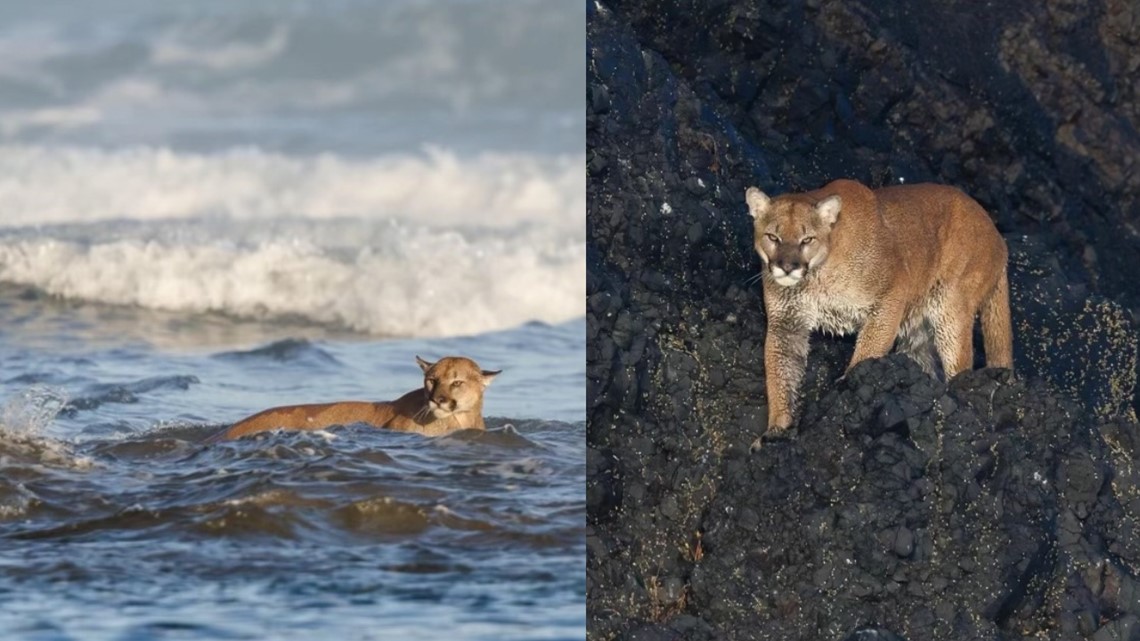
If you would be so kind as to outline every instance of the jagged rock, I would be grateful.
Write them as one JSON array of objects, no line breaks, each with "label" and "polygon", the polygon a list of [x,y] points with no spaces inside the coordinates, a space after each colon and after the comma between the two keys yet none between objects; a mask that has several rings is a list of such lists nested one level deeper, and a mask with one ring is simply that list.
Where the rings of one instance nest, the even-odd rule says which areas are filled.
[{"label": "jagged rock", "polygon": [[[1134,418],[1137,347],[1131,317],[1140,304],[1140,253],[1133,232],[1140,192],[1131,158],[1140,157],[1140,115],[1134,82],[1140,15],[1118,0],[999,3],[980,13],[963,0],[923,6],[900,2],[621,1],[587,4],[587,187],[588,623],[591,638],[752,639],[1121,639],[1138,634],[1140,546],[1140,434]],[[872,184],[930,179],[959,185],[989,209],[1010,245],[1017,378],[990,369],[968,372],[947,383],[932,379],[899,355],[864,363],[837,384],[852,350],[852,339],[813,338],[802,421],[794,439],[748,448],[767,427],[763,352],[765,325],[743,189],[756,183],[770,192],[814,187],[842,175]]]}]

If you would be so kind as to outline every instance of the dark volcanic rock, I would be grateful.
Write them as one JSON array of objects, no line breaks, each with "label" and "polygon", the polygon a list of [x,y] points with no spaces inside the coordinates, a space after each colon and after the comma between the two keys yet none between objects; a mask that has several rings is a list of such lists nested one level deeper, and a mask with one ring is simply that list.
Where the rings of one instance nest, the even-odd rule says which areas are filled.
[{"label": "dark volcanic rock", "polygon": [[[1007,371],[979,370],[960,375],[948,386],[929,379],[908,358],[893,356],[859,365],[839,385],[811,407],[796,442],[766,446],[757,454],[725,457],[723,480],[703,522],[705,554],[690,575],[694,606],[714,621],[736,630],[757,630],[750,638],[843,638],[848,632],[872,621],[910,639],[998,639],[1027,637],[1080,638],[1096,631],[1069,617],[1084,600],[1095,620],[1140,612],[1140,600],[1107,598],[1096,572],[1111,562],[1098,521],[1140,525],[1140,514],[1129,501],[1130,490],[1120,494],[1106,482],[1114,466],[1131,463],[1125,456],[1116,457],[1094,427],[1077,419],[1082,410],[1055,399],[1046,389],[1012,380]],[[882,409],[892,404],[916,408],[911,418],[888,425],[879,419]],[[1135,577],[1122,567],[1120,581],[1135,586]]]},{"label": "dark volcanic rock", "polygon": [[[629,0],[588,4],[587,83],[588,194],[587,361],[589,423],[587,577],[590,636],[600,639],[1140,639],[1140,433],[1134,420],[1137,342],[1131,319],[1140,304],[1139,214],[1140,108],[1133,79],[1140,68],[1140,11],[1119,0],[990,3],[984,11],[962,0],[931,4],[810,0],[806,3]],[[762,349],[765,324],[743,191],[753,183],[773,192],[813,187],[843,175],[874,185],[932,179],[960,186],[986,206],[1009,242],[1017,376],[981,369],[943,384],[900,356],[864,363],[838,384],[852,341],[814,337],[799,435],[749,454],[748,445],[767,427]]]}]

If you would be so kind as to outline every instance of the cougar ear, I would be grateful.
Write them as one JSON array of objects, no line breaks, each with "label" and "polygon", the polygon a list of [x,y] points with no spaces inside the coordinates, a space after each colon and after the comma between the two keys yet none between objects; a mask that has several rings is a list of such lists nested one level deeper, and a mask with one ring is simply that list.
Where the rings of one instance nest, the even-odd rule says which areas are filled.
[{"label": "cougar ear", "polygon": [[822,221],[831,227],[837,222],[838,216],[841,211],[842,201],[839,195],[832,195],[819,202],[815,206],[815,211]]},{"label": "cougar ear", "polygon": [[745,197],[749,210],[750,215],[756,220],[768,212],[770,205],[770,198],[756,187],[749,187],[746,191]]},{"label": "cougar ear", "polygon": [[423,359],[417,355],[416,357],[416,361],[421,368],[423,372],[427,372],[434,364]]},{"label": "cougar ear", "polygon": [[502,370],[495,371],[483,370],[481,372],[483,380],[483,383],[485,386],[490,385],[494,378],[500,374]]}]

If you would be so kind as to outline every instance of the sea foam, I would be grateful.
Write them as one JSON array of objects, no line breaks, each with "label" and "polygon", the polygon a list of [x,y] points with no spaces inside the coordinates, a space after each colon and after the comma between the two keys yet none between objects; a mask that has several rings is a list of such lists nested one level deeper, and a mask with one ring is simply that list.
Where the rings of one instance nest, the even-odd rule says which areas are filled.
[{"label": "sea foam", "polygon": [[62,297],[191,313],[212,312],[253,319],[289,318],[393,336],[436,336],[480,333],[536,320],[554,323],[582,316],[585,287],[583,159],[518,154],[487,154],[465,158],[438,149],[419,154],[354,160],[330,155],[298,158],[248,149],[200,155],[145,148],[108,151],[86,148],[20,147],[0,147],[0,281],[31,286]]}]

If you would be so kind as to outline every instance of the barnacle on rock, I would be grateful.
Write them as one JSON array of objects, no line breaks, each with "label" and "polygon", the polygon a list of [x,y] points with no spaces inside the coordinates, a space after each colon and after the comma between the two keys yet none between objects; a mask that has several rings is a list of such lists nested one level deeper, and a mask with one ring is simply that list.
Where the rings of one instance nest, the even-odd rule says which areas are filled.
[{"label": "barnacle on rock", "polygon": [[[1140,179],[1132,159],[1140,156],[1137,30],[1125,1],[992,3],[983,13],[968,3],[836,2],[604,2],[587,4],[588,440],[587,609],[590,638],[888,640],[1131,638],[1140,628],[1140,430],[1134,420],[1138,344],[1130,310],[1140,308],[1140,257],[1135,250]],[[1009,244],[1016,373],[982,369],[939,383],[901,355],[865,362],[836,384],[852,348],[851,340],[814,338],[797,436],[748,451],[766,426],[763,359],[765,323],[743,189],[755,183],[773,191],[813,188],[842,175],[873,185],[930,180],[955,184],[988,207]]]}]

